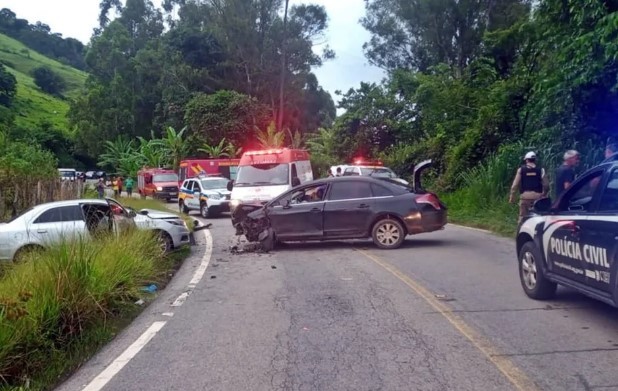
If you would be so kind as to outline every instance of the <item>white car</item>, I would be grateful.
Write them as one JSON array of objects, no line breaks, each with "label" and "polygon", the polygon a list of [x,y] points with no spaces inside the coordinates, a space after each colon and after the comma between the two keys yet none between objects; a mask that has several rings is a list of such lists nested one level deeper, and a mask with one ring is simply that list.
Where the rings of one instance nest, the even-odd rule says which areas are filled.
[{"label": "white car", "polygon": [[32,207],[6,223],[0,223],[0,259],[5,261],[18,260],[21,256],[29,251],[47,247],[63,240],[80,239],[92,239],[97,232],[121,232],[125,229],[134,226],[143,229],[151,229],[157,231],[161,248],[166,251],[179,247],[190,242],[189,231],[184,221],[174,214],[147,210],[137,213],[133,210],[125,208],[115,200],[109,199],[79,199],[46,203]]},{"label": "white car", "polygon": [[188,214],[191,210],[195,210],[199,211],[202,217],[206,218],[218,215],[224,212],[230,212],[230,198],[231,192],[227,189],[228,179],[220,177],[198,177],[185,180],[179,190],[179,210],[183,213]]}]

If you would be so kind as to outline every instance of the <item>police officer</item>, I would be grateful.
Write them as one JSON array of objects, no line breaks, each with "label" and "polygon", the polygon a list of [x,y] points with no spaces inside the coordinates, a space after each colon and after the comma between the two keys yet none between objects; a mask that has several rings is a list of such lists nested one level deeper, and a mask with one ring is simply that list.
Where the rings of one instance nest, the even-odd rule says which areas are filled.
[{"label": "police officer", "polygon": [[524,157],[525,164],[518,168],[516,175],[511,187],[509,202],[514,204],[515,200],[515,194],[519,188],[520,195],[518,224],[519,224],[528,213],[535,201],[546,196],[549,190],[549,183],[544,169],[536,166],[536,154],[530,150]]}]

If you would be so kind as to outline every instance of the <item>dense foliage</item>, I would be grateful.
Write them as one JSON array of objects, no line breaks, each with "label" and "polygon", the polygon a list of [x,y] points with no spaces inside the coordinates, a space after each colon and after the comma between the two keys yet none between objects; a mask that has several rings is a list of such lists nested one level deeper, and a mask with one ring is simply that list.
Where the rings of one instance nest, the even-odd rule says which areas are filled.
[{"label": "dense foliage", "polygon": [[[363,85],[344,94],[339,106],[347,110],[335,123],[334,128],[341,143],[337,152],[341,158],[348,159],[355,155],[381,155],[395,168],[405,173],[421,158],[435,159],[440,175],[439,185],[442,190],[456,190],[469,183],[470,177],[462,174],[490,159],[506,159],[507,171],[512,173],[527,149],[535,149],[551,172],[565,148],[577,148],[586,155],[585,164],[598,162],[605,140],[617,132],[615,120],[618,109],[616,93],[618,70],[615,58],[618,29],[618,1],[584,1],[548,0],[539,2],[533,9],[534,2],[525,0],[494,1],[468,0],[453,2],[386,0],[369,0],[363,24],[373,35],[365,47],[369,60],[389,70],[388,81],[381,85]],[[493,186],[502,190],[512,178],[510,173]]]},{"label": "dense foliage", "polygon": [[[112,140],[121,135],[129,138],[159,136],[169,126],[180,129],[187,125],[187,139],[199,143],[219,144],[224,137],[239,147],[245,147],[255,140],[254,133],[282,114],[282,130],[286,128],[306,133],[315,131],[320,126],[329,125],[335,117],[335,107],[330,95],[321,88],[310,69],[334,54],[328,50],[320,54],[313,52],[313,42],[321,36],[327,26],[327,16],[323,7],[312,5],[298,5],[290,8],[285,25],[279,12],[283,5],[281,0],[176,1],[166,1],[164,11],[155,8],[149,0],[127,0],[124,6],[118,1],[101,1],[100,30],[92,39],[86,58],[90,73],[86,93],[72,107],[70,118],[78,138],[79,149],[92,155],[99,151],[102,140]],[[120,15],[111,22],[108,13],[115,8]],[[169,21],[170,30],[164,31],[164,19]],[[282,102],[279,95],[282,79],[284,96]]]}]

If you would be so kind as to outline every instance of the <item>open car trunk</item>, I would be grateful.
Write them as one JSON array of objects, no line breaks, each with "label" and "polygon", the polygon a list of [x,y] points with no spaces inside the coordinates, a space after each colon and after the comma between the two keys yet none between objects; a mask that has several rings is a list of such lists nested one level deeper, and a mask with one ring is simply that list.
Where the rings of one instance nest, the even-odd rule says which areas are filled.
[{"label": "open car trunk", "polygon": [[423,161],[419,163],[414,167],[413,180],[413,189],[415,193],[419,194],[423,194],[427,192],[422,186],[422,180],[421,182],[422,173],[428,168],[432,167],[432,160],[428,159]]}]

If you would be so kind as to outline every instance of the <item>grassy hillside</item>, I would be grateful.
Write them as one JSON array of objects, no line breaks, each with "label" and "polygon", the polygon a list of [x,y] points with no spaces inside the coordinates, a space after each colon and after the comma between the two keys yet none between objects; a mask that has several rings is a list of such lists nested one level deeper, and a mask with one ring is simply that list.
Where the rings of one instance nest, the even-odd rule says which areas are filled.
[{"label": "grassy hillside", "polygon": [[36,68],[43,65],[47,65],[64,79],[67,85],[65,95],[69,99],[78,95],[84,85],[87,74],[71,67],[58,62],[28,48],[20,42],[0,33],[0,60],[16,78],[18,85],[17,98],[14,105],[17,116],[16,120],[18,125],[24,127],[35,126],[43,121],[48,121],[58,128],[68,130],[68,122],[66,117],[69,107],[69,101],[46,94],[35,85],[31,72]]}]

